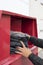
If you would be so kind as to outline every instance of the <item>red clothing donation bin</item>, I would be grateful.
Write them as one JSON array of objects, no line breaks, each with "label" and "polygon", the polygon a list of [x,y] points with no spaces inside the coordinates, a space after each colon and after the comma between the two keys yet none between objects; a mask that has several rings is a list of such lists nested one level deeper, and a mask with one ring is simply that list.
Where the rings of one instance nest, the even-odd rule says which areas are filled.
[{"label": "red clothing donation bin", "polygon": [[[0,10],[0,65],[33,65],[29,59],[25,58],[18,54],[15,54],[11,55],[10,52],[10,31],[19,31],[30,34],[32,36],[36,36],[37,38],[37,27],[36,18],[31,17],[22,15],[20,14],[10,12],[6,11]],[[33,50],[33,53],[37,55],[38,51],[38,48],[33,45],[33,44],[29,42],[28,44],[30,49],[33,49],[32,52]]]}]

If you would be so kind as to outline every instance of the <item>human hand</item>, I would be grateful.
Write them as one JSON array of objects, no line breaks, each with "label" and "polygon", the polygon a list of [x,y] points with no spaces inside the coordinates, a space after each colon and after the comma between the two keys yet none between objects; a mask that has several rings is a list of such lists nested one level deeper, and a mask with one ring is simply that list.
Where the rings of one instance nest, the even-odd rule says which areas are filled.
[{"label": "human hand", "polygon": [[[18,51],[15,51],[16,53],[21,54],[22,56],[24,56],[24,57],[29,57],[29,55],[32,53],[31,50],[29,48],[25,47],[24,43],[22,41],[20,41],[23,47],[18,47],[16,48]],[[20,52],[19,52],[20,51]]]}]

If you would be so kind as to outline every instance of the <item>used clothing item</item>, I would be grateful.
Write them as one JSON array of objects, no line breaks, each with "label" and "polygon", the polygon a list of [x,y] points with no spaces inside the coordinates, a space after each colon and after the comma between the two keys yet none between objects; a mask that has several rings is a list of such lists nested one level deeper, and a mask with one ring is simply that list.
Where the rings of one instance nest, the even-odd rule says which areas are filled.
[{"label": "used clothing item", "polygon": [[[18,46],[22,47],[22,45],[19,39],[11,39],[10,46],[14,47],[15,48]],[[23,41],[22,39],[20,39],[24,42],[24,43],[27,48],[28,46],[28,41],[26,40]]]},{"label": "used clothing item", "polygon": [[[22,47],[22,43],[21,45],[20,41],[23,41],[26,47],[28,47],[28,41],[29,41],[28,37],[25,33],[19,32],[11,31],[10,36],[10,46],[11,50],[10,48],[10,53],[16,53],[12,51],[15,50],[13,51],[15,51],[17,46],[18,46]],[[13,50],[12,49],[13,47]]]},{"label": "used clothing item", "polygon": [[15,48],[11,47],[10,48],[10,54],[14,54],[16,50]]},{"label": "used clothing item", "polygon": [[[32,53],[28,58],[31,60],[34,65],[43,65],[43,59],[41,59],[41,58],[37,56]],[[35,45],[39,47],[43,48],[43,40],[35,37],[30,37],[29,41],[30,41]]]},{"label": "used clothing item", "polygon": [[10,33],[10,37],[12,35],[13,36],[24,37],[28,35],[28,34],[20,32],[12,31]]}]

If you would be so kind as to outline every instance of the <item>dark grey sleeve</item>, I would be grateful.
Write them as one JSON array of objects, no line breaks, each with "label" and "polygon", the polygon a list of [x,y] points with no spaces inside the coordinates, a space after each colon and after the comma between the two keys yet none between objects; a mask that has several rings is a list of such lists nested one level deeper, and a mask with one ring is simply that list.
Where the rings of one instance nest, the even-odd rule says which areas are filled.
[{"label": "dark grey sleeve", "polygon": [[31,62],[35,65],[43,65],[43,59],[41,59],[41,58],[37,56],[32,53],[29,57],[28,57]]},{"label": "dark grey sleeve", "polygon": [[35,44],[34,45],[39,47],[42,48],[43,48],[43,39],[41,39],[34,37],[31,36],[29,40],[31,42],[33,43],[31,44]]}]

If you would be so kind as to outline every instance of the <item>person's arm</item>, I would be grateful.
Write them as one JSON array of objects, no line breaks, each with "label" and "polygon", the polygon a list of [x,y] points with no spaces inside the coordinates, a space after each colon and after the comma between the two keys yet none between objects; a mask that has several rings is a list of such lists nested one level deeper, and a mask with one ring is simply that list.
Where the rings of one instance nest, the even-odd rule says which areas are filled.
[{"label": "person's arm", "polygon": [[34,54],[32,53],[33,54],[29,54],[31,55],[27,58],[30,59],[31,62],[35,65],[43,65],[43,59],[42,59]]},{"label": "person's arm", "polygon": [[34,45],[39,47],[42,48],[43,48],[43,39],[35,38],[37,37],[30,36],[30,37],[29,41],[33,43],[31,44],[35,44]]},{"label": "person's arm", "polygon": [[25,34],[28,38],[29,41],[36,46],[37,46],[41,48],[43,48],[43,39],[38,38],[34,36],[28,35],[30,34]]},{"label": "person's arm", "polygon": [[[21,41],[21,44],[22,44],[23,48],[21,47],[16,48],[17,50],[19,50],[19,51],[15,51],[16,53],[21,54],[23,56],[31,60],[30,60],[34,65],[43,65],[43,60],[39,57],[33,54],[29,48],[25,47],[24,43]],[[19,51],[21,51],[19,52]]]}]

